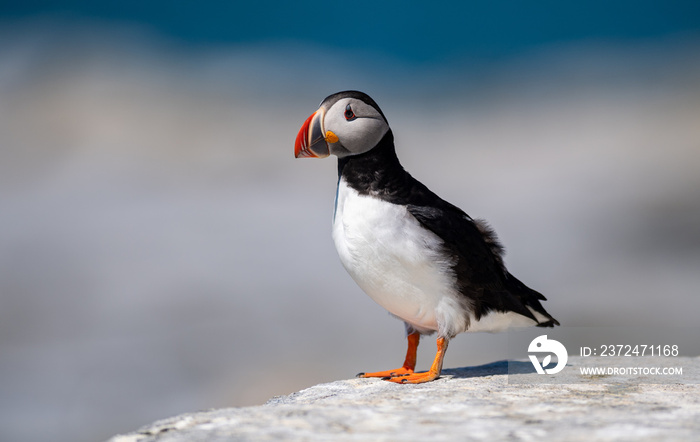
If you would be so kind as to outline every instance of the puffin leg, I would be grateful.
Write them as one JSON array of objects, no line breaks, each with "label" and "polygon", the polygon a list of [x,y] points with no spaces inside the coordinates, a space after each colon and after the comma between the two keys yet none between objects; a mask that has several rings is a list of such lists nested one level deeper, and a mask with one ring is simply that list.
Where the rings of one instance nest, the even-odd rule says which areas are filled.
[{"label": "puffin leg", "polygon": [[407,335],[408,346],[405,360],[403,366],[397,369],[368,373],[359,373],[357,377],[365,378],[374,377],[379,377],[383,378],[390,377],[399,377],[408,375],[413,373],[415,368],[417,357],[417,349],[420,338],[420,334],[414,331]]},{"label": "puffin leg", "polygon": [[414,384],[428,382],[437,379],[440,375],[442,368],[445,353],[447,349],[449,341],[443,337],[439,337],[437,340],[437,352],[431,368],[426,372],[409,374],[404,376],[393,376],[386,379],[386,380],[397,383],[410,383]]}]

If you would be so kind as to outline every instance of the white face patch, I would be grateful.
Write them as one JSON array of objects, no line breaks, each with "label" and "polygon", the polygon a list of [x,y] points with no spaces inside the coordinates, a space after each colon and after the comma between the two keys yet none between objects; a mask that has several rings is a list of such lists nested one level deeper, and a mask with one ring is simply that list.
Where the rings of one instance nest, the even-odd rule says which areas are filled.
[{"label": "white face patch", "polygon": [[[364,153],[375,147],[390,128],[380,113],[373,107],[358,99],[352,98],[343,98],[335,103],[327,110],[324,120],[325,130],[333,132],[338,137],[338,141],[334,143],[329,143],[331,153],[339,157]],[[354,117],[346,118],[346,111],[350,111]]]}]

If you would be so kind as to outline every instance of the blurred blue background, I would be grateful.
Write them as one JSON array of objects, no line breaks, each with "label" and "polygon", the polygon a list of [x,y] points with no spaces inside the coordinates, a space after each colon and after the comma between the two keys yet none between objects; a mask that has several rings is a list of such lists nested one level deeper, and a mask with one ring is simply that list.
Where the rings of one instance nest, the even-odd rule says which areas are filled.
[{"label": "blurred blue background", "polygon": [[[300,125],[325,96],[342,89],[361,89],[375,97],[392,125],[403,166],[432,189],[473,216],[488,219],[507,247],[506,261],[512,273],[550,298],[545,307],[566,326],[698,325],[700,261],[700,3],[694,1],[484,2],[477,3],[373,2],[54,2],[28,1],[0,4],[0,440],[97,441],[173,414],[215,407],[250,405],[321,382],[350,377],[361,371],[392,368],[403,360],[403,328],[357,288],[338,262],[329,233],[336,179],[335,160],[294,160],[292,144]],[[452,342],[445,367],[481,364],[506,357],[502,335],[461,335]],[[435,351],[431,338],[422,344],[418,369],[426,369]]]}]

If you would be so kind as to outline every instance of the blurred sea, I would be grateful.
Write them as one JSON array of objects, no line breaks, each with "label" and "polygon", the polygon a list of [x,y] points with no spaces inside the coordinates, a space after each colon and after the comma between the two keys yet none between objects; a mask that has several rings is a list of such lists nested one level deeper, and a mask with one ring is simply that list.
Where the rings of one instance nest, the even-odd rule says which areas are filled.
[{"label": "blurred sea", "polygon": [[[387,369],[401,363],[405,351],[402,325],[367,298],[340,267],[330,236],[336,176],[335,160],[294,160],[292,144],[301,123],[327,94],[346,89],[360,89],[374,97],[390,120],[404,167],[437,193],[475,217],[488,219],[507,247],[506,263],[515,275],[550,298],[545,307],[565,326],[655,325],[697,326],[700,295],[700,40],[691,36],[621,44],[575,43],[554,45],[492,62],[413,66],[375,56],[293,43],[232,45],[206,49],[169,41],[138,28],[82,23],[56,32],[49,23],[21,23],[0,29],[0,441],[95,441],[177,413],[217,407],[251,405],[322,382],[351,377],[359,371]],[[500,335],[462,335],[453,340],[444,366],[459,367],[504,359],[507,350]],[[431,338],[422,344],[418,368],[427,369],[435,350]]]}]

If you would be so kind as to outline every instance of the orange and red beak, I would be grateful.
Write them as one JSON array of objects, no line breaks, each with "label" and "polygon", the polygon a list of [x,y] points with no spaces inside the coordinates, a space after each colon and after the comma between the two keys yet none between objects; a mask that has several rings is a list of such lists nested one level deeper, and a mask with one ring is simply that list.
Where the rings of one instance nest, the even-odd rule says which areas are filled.
[{"label": "orange and red beak", "polygon": [[329,156],[330,152],[329,146],[326,137],[323,122],[325,110],[321,108],[310,116],[303,124],[296,138],[295,145],[295,158],[323,158]]}]

